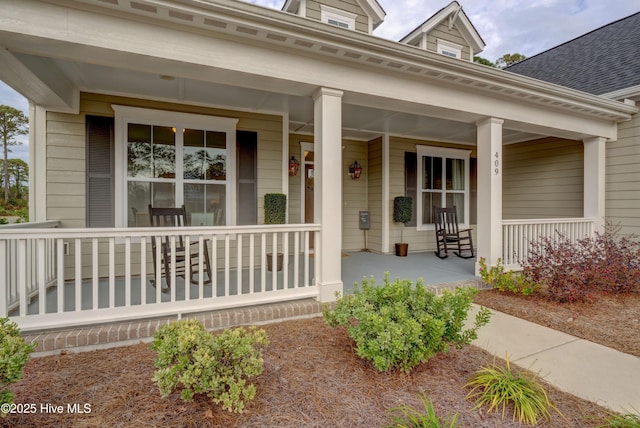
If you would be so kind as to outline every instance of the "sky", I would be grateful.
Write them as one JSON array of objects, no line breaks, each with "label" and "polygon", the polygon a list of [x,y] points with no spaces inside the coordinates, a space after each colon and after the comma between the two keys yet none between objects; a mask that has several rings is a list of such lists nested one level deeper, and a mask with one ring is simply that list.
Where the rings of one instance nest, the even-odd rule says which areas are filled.
[{"label": "sky", "polygon": [[[506,53],[518,53],[528,56],[532,56],[610,23],[640,11],[640,1],[634,0],[458,0],[467,15],[486,44],[486,49],[478,55],[493,62]],[[402,38],[431,16],[450,3],[450,0],[377,0],[387,14],[385,20],[374,32],[375,36],[396,41]],[[28,102],[0,80],[0,104],[8,105],[21,109],[28,115]],[[28,160],[28,141],[25,137],[21,146],[13,146],[10,156]],[[245,0],[251,3],[280,10],[285,0]]]}]

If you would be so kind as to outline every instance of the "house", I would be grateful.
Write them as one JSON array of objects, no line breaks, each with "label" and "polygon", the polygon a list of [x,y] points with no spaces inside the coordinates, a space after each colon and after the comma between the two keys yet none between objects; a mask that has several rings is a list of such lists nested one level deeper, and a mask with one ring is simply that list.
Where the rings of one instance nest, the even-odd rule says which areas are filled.
[{"label": "house", "polygon": [[[415,195],[415,221],[405,231],[412,252],[434,251],[433,206],[456,206],[460,221],[474,229],[477,254],[494,264],[501,258],[511,266],[525,254],[529,239],[558,230],[578,238],[602,228],[604,213],[605,149],[639,110],[635,106],[472,63],[472,59],[485,45],[458,2],[452,2],[397,43],[371,35],[386,15],[376,0],[286,0],[282,12],[235,0],[5,0],[0,3],[0,78],[30,100],[31,224],[0,232],[0,314],[10,314],[24,330],[76,325],[313,297],[328,303],[342,287],[340,252],[363,249],[366,240],[358,221],[368,212],[367,248],[377,253],[390,254],[402,228],[391,220],[394,196]],[[176,285],[177,268],[165,272],[152,261],[162,256],[152,242],[158,236],[168,237],[173,247],[182,236],[198,255],[207,246],[215,274],[212,283],[205,283],[202,262],[195,266],[196,282],[163,290],[159,285],[165,275]],[[185,204],[190,215],[191,228],[148,228],[148,206],[179,206]],[[263,225],[263,195],[276,192],[288,195],[287,225]],[[267,269],[266,254],[284,253],[282,272]]]},{"label": "house", "polygon": [[[508,68],[510,72],[557,84],[577,90],[634,105],[640,100],[640,44],[640,12],[609,24],[527,59]],[[640,173],[637,167],[640,162],[640,115],[635,115],[631,121],[618,123],[618,140],[609,142],[606,146],[605,215],[613,224],[620,224],[622,234],[640,234]]]}]

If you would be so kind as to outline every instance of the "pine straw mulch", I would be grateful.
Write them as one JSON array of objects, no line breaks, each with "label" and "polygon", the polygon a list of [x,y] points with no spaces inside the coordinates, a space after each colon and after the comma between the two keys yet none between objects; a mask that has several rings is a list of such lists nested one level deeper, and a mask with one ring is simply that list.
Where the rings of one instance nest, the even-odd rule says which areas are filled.
[{"label": "pine straw mulch", "polygon": [[476,296],[475,302],[481,305],[578,337],[640,357],[640,293],[617,295],[597,295],[592,301],[561,304],[551,302],[547,297],[544,291],[527,297],[519,295],[501,292],[497,290],[483,290]]},{"label": "pine straw mulch", "polygon": [[[487,414],[485,409],[475,410],[473,404],[465,399],[468,389],[464,387],[473,372],[496,361],[491,355],[473,346],[436,356],[407,375],[399,372],[379,373],[370,364],[355,356],[352,343],[344,329],[330,329],[321,317],[281,322],[264,326],[271,343],[264,351],[265,372],[255,379],[258,392],[256,398],[247,404],[244,415],[232,414],[222,410],[204,397],[197,397],[194,402],[184,403],[176,392],[163,400],[151,379],[155,354],[147,344],[83,353],[34,358],[26,365],[24,379],[11,387],[17,396],[14,402],[62,405],[69,403],[91,403],[91,414],[60,414],[12,415],[0,420],[0,425],[8,427],[90,427],[98,426],[121,427],[365,427],[380,427],[390,422],[386,410],[405,402],[419,408],[418,393],[423,392],[433,401],[436,411],[441,417],[459,412],[460,427],[516,427],[509,410],[503,420],[499,412]],[[542,423],[543,427],[594,427],[609,416],[606,410],[594,404],[548,387],[550,399],[563,414],[564,418],[554,413],[550,422]]]}]

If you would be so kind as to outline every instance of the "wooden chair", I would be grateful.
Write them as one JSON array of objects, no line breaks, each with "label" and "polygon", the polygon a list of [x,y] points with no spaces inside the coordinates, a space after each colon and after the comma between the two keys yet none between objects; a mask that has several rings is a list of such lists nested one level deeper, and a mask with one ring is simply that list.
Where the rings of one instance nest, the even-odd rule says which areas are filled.
[{"label": "wooden chair", "polygon": [[[203,282],[209,285],[212,281],[212,277],[207,240],[203,246],[203,255],[199,251],[199,241],[190,242],[189,249],[189,260],[187,261],[187,252],[185,246],[185,239],[181,235],[176,237],[175,248],[175,278],[182,277],[186,282],[187,277],[190,283],[198,285],[199,281],[196,277],[199,272],[199,265],[202,257],[203,272],[206,277]],[[178,228],[188,226],[188,219],[185,206],[178,208],[155,208],[149,205],[150,226],[155,227],[174,227]],[[165,279],[168,288],[171,288],[171,242],[169,236],[161,237],[152,236],[152,250],[154,269],[154,277],[157,269],[157,263],[161,262],[161,274]],[[160,245],[161,260],[157,261],[157,245]],[[150,283],[156,287],[154,278]]]},{"label": "wooden chair", "polygon": [[456,249],[453,253],[462,258],[471,258],[475,256],[472,239],[471,229],[459,229],[456,211],[456,206],[448,208],[444,208],[434,207],[434,216],[435,230],[437,245],[437,250],[436,255],[440,258],[447,258],[449,248]]}]

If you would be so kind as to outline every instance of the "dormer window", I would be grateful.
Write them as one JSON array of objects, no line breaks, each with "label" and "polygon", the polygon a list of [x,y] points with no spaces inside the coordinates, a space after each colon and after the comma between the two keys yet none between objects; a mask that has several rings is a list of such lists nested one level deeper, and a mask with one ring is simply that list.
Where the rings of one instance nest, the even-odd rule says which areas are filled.
[{"label": "dormer window", "polygon": [[452,43],[448,41],[437,39],[437,52],[443,55],[454,58],[460,59],[462,52],[462,46]]},{"label": "dormer window", "polygon": [[321,21],[326,23],[332,25],[342,28],[353,30],[355,29],[355,22],[357,15],[338,9],[323,5],[320,5],[321,11]]}]

